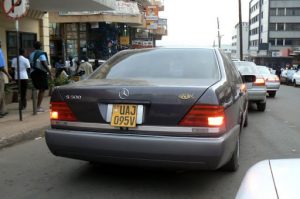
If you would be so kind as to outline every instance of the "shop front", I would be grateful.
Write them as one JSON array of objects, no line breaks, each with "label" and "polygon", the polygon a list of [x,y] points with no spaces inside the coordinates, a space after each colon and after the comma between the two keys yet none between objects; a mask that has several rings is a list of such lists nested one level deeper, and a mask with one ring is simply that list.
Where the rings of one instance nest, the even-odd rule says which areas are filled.
[{"label": "shop front", "polygon": [[120,50],[124,48],[129,45],[130,32],[130,28],[126,24],[116,23],[94,22],[89,23],[72,23],[54,24],[50,24],[50,54],[53,61],[58,61],[59,59],[66,60],[71,57],[80,60],[86,57],[92,60],[98,59],[105,60],[107,59]]}]

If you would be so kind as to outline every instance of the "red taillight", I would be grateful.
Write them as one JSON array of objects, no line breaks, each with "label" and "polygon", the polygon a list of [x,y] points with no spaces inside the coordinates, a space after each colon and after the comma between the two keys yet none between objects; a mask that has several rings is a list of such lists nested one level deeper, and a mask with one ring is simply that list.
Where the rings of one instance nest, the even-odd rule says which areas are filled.
[{"label": "red taillight", "polygon": [[50,119],[53,120],[70,121],[75,121],[77,120],[74,114],[69,107],[66,102],[51,102],[50,105],[51,103]]},{"label": "red taillight", "polygon": [[225,123],[225,115],[224,108],[223,106],[209,105],[195,105],[180,122],[179,125],[182,126],[204,127],[220,127],[224,125]]},{"label": "red taillight", "polygon": [[262,78],[256,78],[256,82],[255,80],[254,85],[259,86],[265,86],[265,80]]}]

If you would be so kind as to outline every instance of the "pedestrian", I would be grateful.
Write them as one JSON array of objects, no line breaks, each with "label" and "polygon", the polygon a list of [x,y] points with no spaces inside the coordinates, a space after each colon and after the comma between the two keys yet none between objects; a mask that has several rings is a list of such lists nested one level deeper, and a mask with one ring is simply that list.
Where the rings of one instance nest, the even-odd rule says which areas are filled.
[{"label": "pedestrian", "polygon": [[[30,68],[30,63],[28,59],[24,57],[25,53],[25,50],[21,48],[20,50],[19,48],[19,63],[20,77],[20,81],[21,99],[21,103],[22,109],[26,109],[27,103],[26,95],[27,95],[28,76],[28,72],[27,72]],[[12,68],[14,68],[15,76],[15,80],[19,80],[18,79],[17,62],[17,58],[14,58],[12,61]]]},{"label": "pedestrian", "polygon": [[76,73],[79,73],[84,72],[83,78],[87,77],[88,76],[93,72],[93,68],[91,64],[88,62],[88,58],[86,57],[85,56],[83,60],[82,60],[80,65],[78,66],[80,67],[77,67]]},{"label": "pedestrian", "polygon": [[0,43],[0,118],[1,118],[8,114],[5,102],[5,89],[4,73],[8,78],[10,80],[12,79],[10,75],[5,69],[5,63],[4,58],[1,47],[1,40]]},{"label": "pedestrian", "polygon": [[44,112],[44,110],[41,106],[45,91],[49,88],[48,85],[48,75],[51,80],[52,76],[50,70],[48,66],[49,61],[48,60],[47,53],[41,50],[41,43],[37,41],[34,44],[35,51],[31,53],[30,57],[31,69],[32,69],[31,76],[34,87],[39,91],[38,93],[37,108],[37,112]]}]

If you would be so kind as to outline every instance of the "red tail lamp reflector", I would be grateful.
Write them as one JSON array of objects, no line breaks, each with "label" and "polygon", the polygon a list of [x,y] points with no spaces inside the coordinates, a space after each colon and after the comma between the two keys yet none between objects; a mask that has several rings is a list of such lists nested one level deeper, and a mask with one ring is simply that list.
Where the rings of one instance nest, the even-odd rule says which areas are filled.
[{"label": "red tail lamp reflector", "polygon": [[254,85],[259,86],[264,86],[265,84],[265,80],[262,78],[256,78],[256,82],[255,80]]},{"label": "red tail lamp reflector", "polygon": [[76,121],[77,119],[72,111],[66,102],[51,102],[51,106],[50,117],[51,120],[71,121]]},{"label": "red tail lamp reflector", "polygon": [[223,106],[211,105],[195,105],[186,115],[180,122],[179,125],[182,126],[203,127],[220,127],[224,125],[225,123],[225,115],[224,108]]}]

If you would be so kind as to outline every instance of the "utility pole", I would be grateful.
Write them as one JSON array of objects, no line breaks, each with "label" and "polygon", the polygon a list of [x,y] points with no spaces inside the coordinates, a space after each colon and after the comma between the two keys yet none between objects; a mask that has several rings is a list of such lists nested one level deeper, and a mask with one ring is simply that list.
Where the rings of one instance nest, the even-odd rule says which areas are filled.
[{"label": "utility pole", "polygon": [[218,36],[218,47],[221,48],[221,39],[220,30],[219,23],[219,19],[217,16],[217,22]]},{"label": "utility pole", "polygon": [[243,60],[243,42],[242,27],[242,17],[241,4],[241,0],[238,0],[239,14],[239,36],[240,46],[239,44],[240,48],[240,60]]}]

